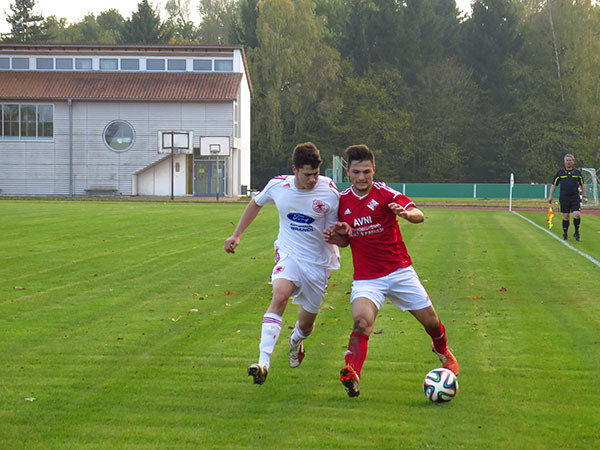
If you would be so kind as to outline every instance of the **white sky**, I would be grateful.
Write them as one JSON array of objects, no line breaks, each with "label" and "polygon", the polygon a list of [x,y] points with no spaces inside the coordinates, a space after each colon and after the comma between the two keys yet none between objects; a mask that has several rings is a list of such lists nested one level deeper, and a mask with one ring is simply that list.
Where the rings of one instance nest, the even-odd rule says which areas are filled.
[{"label": "white sky", "polygon": [[[69,23],[78,22],[88,13],[92,12],[96,15],[103,11],[113,8],[118,10],[124,18],[130,17],[132,12],[137,10],[137,5],[142,0],[37,0],[34,12],[40,13],[45,17],[54,15],[60,18],[65,17]],[[9,5],[14,4],[14,0],[0,0],[0,33],[5,33],[10,31],[10,27],[6,20],[6,15],[12,13]],[[191,0],[190,5],[191,19],[197,24],[199,21],[199,15],[197,11],[198,0]],[[150,0],[149,3],[155,7],[158,3],[161,6],[160,15],[163,20],[167,17],[164,7],[167,0]],[[456,0],[458,7],[461,11],[470,11],[471,0]]]}]

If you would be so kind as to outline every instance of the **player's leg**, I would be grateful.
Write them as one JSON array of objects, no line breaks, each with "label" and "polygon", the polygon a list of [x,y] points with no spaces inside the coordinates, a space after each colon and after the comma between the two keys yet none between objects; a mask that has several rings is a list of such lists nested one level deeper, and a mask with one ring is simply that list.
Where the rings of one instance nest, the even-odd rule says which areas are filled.
[{"label": "player's leg", "polygon": [[288,354],[290,367],[298,367],[303,361],[305,352],[303,342],[312,332],[314,328],[314,323],[318,314],[306,311],[302,305],[299,305],[298,318],[293,331],[289,339],[290,349]]},{"label": "player's leg", "polygon": [[570,215],[571,208],[570,203],[568,199],[559,197],[560,209],[563,214],[562,226],[563,230],[563,240],[567,240],[568,236],[568,232]]},{"label": "player's leg", "polygon": [[580,199],[576,198],[572,207],[574,220],[573,219],[574,229],[575,227],[574,237],[576,241],[580,241],[580,236],[579,229],[581,221],[580,203]]},{"label": "player's leg", "polygon": [[438,356],[444,367],[453,371],[457,376],[459,372],[459,365],[454,356],[447,346],[447,342],[446,331],[444,326],[432,305],[422,309],[409,311],[423,326],[426,332],[428,333],[432,340],[432,349]]},{"label": "player's leg", "polygon": [[458,374],[458,363],[448,348],[446,338],[445,329],[434,308],[426,291],[413,267],[411,266],[405,268],[401,268],[388,276],[390,283],[388,298],[400,309],[409,311],[423,326],[432,339],[432,349],[438,356],[445,367]]},{"label": "player's leg", "polygon": [[299,366],[302,362],[305,354],[303,342],[313,331],[316,318],[322,304],[327,288],[327,284],[330,274],[329,269],[308,264],[297,264],[300,285],[294,296],[293,303],[299,305],[298,314],[298,319],[289,340],[290,346],[288,357],[290,367],[294,368]]},{"label": "player's leg", "polygon": [[346,365],[340,370],[340,380],[346,389],[347,393],[350,397],[357,397],[360,393],[359,384],[362,368],[367,355],[369,337],[373,329],[375,320],[378,312],[378,307],[371,299],[364,297],[356,297],[352,302],[353,328],[345,355],[345,361]]},{"label": "player's leg", "polygon": [[281,330],[282,317],[286,307],[289,298],[293,293],[296,287],[292,281],[282,278],[273,279],[273,295],[269,307],[264,315],[261,330],[261,338],[259,346],[259,360],[257,364],[253,364],[248,367],[248,375],[253,377],[255,384],[263,384],[267,376],[270,365],[270,359],[276,343],[279,337]]}]

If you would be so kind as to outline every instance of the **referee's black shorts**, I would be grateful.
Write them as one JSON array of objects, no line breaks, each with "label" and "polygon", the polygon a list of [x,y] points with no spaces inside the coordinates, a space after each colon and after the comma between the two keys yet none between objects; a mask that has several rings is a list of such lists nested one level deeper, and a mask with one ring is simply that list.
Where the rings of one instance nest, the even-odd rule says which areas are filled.
[{"label": "referee's black shorts", "polygon": [[574,196],[560,197],[559,196],[560,210],[561,213],[569,213],[573,212],[580,211],[581,205],[581,200],[578,194]]}]

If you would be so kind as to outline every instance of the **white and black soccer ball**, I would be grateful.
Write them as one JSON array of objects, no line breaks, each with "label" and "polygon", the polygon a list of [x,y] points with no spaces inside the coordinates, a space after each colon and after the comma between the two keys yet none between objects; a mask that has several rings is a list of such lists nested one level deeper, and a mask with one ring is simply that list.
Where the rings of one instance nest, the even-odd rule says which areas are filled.
[{"label": "white and black soccer ball", "polygon": [[458,389],[458,381],[455,375],[451,370],[443,368],[438,368],[430,371],[426,376],[424,380],[424,393],[430,401],[438,403],[447,402],[451,400],[456,396]]}]

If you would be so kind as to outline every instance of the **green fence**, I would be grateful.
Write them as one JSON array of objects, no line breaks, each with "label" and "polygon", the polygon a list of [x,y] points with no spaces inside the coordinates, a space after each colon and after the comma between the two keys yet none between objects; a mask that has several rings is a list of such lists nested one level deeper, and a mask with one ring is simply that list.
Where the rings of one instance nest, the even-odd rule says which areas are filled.
[{"label": "green fence", "polygon": [[[409,197],[422,198],[502,198],[508,199],[510,194],[510,186],[508,183],[504,184],[495,184],[477,183],[473,184],[429,183],[389,183],[389,186]],[[546,184],[515,184],[513,190],[513,198],[532,199],[543,199],[547,198],[550,191],[550,185]],[[339,183],[338,188],[340,191],[349,187],[351,183]]]}]

